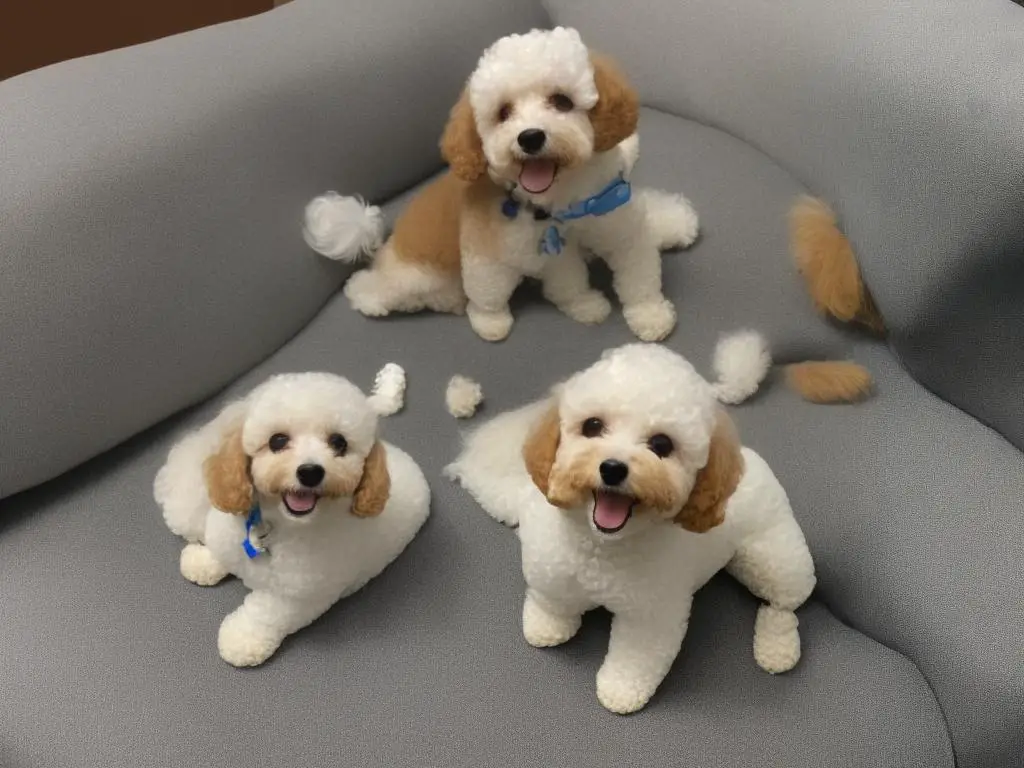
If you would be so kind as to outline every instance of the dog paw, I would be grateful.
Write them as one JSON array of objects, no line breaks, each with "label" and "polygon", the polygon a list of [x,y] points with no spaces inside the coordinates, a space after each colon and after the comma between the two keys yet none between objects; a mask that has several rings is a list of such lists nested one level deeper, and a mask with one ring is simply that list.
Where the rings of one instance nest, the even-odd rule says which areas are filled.
[{"label": "dog paw", "polygon": [[179,565],[182,576],[189,581],[200,586],[213,586],[220,582],[228,575],[228,571],[218,562],[207,547],[198,543],[189,543],[182,549]]},{"label": "dog paw", "polygon": [[497,311],[488,311],[469,305],[466,310],[473,330],[484,340],[495,342],[505,339],[510,333],[513,323],[513,316],[508,309]]},{"label": "dog paw", "polygon": [[282,638],[270,632],[267,628],[253,622],[239,609],[226,617],[221,624],[218,636],[218,648],[221,658],[228,663],[237,667],[251,667],[261,664],[271,657],[280,645]]},{"label": "dog paw", "polygon": [[348,298],[352,307],[361,314],[372,317],[379,317],[388,315],[391,309],[379,294],[377,283],[377,276],[368,269],[364,269],[353,274],[346,283],[343,290],[344,295]]},{"label": "dog paw", "polygon": [[798,631],[798,619],[792,611],[776,608],[769,605],[762,605],[758,611],[755,626],[753,649],[755,660],[760,667],[769,673],[776,674],[791,670],[799,661],[801,654],[801,644]]},{"label": "dog paw", "polygon": [[643,341],[650,342],[661,341],[669,335],[675,326],[676,320],[676,314],[674,306],[669,300],[663,298],[658,300],[629,306],[624,308],[623,313],[627,324],[637,337]]},{"label": "dog paw", "polygon": [[656,686],[649,686],[640,681],[632,679],[628,674],[604,664],[598,672],[596,686],[598,699],[605,708],[612,712],[624,715],[638,711],[646,705],[656,690]]},{"label": "dog paw", "polygon": [[609,315],[611,311],[611,305],[607,298],[598,290],[590,290],[572,302],[563,304],[559,308],[568,316],[578,322],[589,325],[602,323]]},{"label": "dog paw", "polygon": [[573,617],[569,618],[553,615],[542,608],[533,600],[528,597],[524,603],[523,614],[523,629],[524,637],[529,644],[537,648],[551,647],[563,644],[573,637],[579,629],[581,622],[580,617]]}]

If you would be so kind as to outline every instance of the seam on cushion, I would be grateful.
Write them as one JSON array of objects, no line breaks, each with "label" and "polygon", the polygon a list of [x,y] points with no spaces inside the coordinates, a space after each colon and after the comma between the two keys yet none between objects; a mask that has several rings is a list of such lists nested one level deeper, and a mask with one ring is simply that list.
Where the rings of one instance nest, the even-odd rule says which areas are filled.
[{"label": "seam on cushion", "polygon": [[931,681],[912,657],[902,650],[879,639],[872,634],[840,618],[830,605],[816,589],[812,596],[836,622],[845,627],[864,636],[873,642],[905,659],[917,672],[927,687],[938,709],[945,732],[946,738],[945,744],[950,766],[956,768],[958,763],[948,718],[942,701],[938,695]]}]

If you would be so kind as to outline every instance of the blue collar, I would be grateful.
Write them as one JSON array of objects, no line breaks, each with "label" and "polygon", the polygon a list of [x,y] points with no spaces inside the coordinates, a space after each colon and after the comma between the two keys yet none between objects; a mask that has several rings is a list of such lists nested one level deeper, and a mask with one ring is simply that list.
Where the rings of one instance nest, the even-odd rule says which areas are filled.
[{"label": "blue collar", "polygon": [[[551,213],[549,218],[554,222],[546,228],[540,242],[540,252],[549,255],[556,255],[561,252],[564,242],[558,226],[566,222],[591,216],[604,216],[629,202],[631,198],[631,185],[621,174],[599,192],[583,200],[570,204],[568,208]],[[516,219],[521,206],[520,202],[509,196],[502,204],[502,213],[509,219]],[[542,215],[542,209],[535,209],[535,218],[542,220],[549,217]]]},{"label": "blue collar", "polygon": [[253,529],[261,527],[262,521],[261,512],[258,501],[254,501],[253,505],[248,514],[245,523],[246,536],[242,543],[242,546],[248,558],[253,559],[266,552],[266,548],[261,545],[255,545],[252,543]]}]

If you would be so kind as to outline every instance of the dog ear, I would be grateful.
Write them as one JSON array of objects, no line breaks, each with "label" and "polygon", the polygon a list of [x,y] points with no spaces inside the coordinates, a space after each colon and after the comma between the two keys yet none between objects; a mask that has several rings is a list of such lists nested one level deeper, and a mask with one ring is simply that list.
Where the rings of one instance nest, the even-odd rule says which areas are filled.
[{"label": "dog ear", "polygon": [[597,104],[588,112],[594,133],[594,152],[607,152],[636,132],[639,118],[639,98],[618,66],[611,59],[592,51],[590,58],[598,94]]},{"label": "dog ear", "polygon": [[691,494],[674,521],[687,530],[698,533],[703,533],[722,523],[724,519],[726,502],[736,488],[743,471],[743,463],[738,436],[732,421],[724,411],[719,409],[710,445],[707,463],[698,473]]},{"label": "dog ear", "polygon": [[452,108],[440,142],[441,153],[456,177],[467,182],[475,181],[487,171],[487,161],[484,153],[481,139],[477,131],[475,119],[469,99],[468,89],[464,89],[458,101]]},{"label": "dog ear", "polygon": [[364,462],[362,476],[354,494],[351,509],[352,514],[361,517],[371,517],[379,515],[383,510],[389,498],[390,488],[390,477],[387,466],[386,451],[382,443],[378,440],[373,445]]},{"label": "dog ear", "polygon": [[252,506],[254,490],[250,476],[250,463],[242,443],[242,427],[240,423],[224,432],[219,449],[205,460],[203,468],[208,495],[212,505],[223,512],[240,515],[248,513]]},{"label": "dog ear", "polygon": [[557,404],[552,404],[544,414],[532,425],[522,449],[522,454],[529,475],[539,490],[548,498],[550,487],[550,477],[560,441],[560,416]]}]

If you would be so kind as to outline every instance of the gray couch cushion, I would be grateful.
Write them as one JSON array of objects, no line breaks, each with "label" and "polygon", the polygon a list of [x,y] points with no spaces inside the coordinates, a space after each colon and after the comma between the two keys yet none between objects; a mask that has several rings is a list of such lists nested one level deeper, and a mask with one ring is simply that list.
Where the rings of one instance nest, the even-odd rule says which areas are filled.
[{"label": "gray couch cushion", "polygon": [[3,384],[0,412],[0,497],[41,482],[210,394],[275,350],[309,321],[342,281],[339,265],[309,255],[298,233],[305,202],[328,188],[379,198],[389,197],[441,166],[436,141],[445,116],[481,49],[502,34],[545,22],[533,0],[480,3],[473,0],[445,0],[417,5],[397,0],[358,4],[303,0],[265,15],[29,73],[0,83],[0,356]]},{"label": "gray couch cushion", "polygon": [[[276,370],[338,370],[366,387],[383,361],[400,361],[410,373],[407,409],[382,423],[386,436],[420,460],[434,491],[433,517],[405,554],[377,580],[290,640],[266,667],[242,672],[216,657],[216,626],[244,595],[237,582],[206,590],[184,583],[176,569],[181,543],[165,530],[149,489],[176,431],[213,415],[214,401],[55,481],[0,504],[0,577],[31,587],[4,592],[0,652],[14,661],[0,683],[0,727],[13,764],[46,768],[292,765],[483,766],[738,766],[953,766],[944,715],[952,720],[964,766],[1010,766],[1021,744],[1003,728],[1021,701],[1019,672],[1010,667],[1022,624],[1009,562],[1012,504],[1020,495],[1021,472],[1005,442],[923,391],[899,370],[884,347],[856,342],[816,318],[795,275],[785,269],[785,207],[800,187],[762,155],[723,133],[648,110],[643,116],[639,180],[688,193],[702,217],[705,235],[692,251],[666,256],[667,291],[679,303],[680,325],[670,342],[705,371],[717,333],[745,325],[766,329],[775,348],[793,356],[815,351],[861,358],[882,375],[877,399],[861,407],[825,408],[802,403],[777,383],[736,413],[746,440],[769,460],[789,489],[818,561],[822,589],[800,614],[805,656],[794,672],[774,678],[758,670],[751,655],[755,600],[724,576],[701,591],[682,655],[648,710],[626,719],[610,715],[596,701],[592,681],[607,644],[607,620],[597,615],[568,647],[546,652],[527,647],[518,630],[523,585],[515,539],[439,473],[458,450],[460,425],[443,408],[444,385],[457,371],[480,379],[487,397],[484,414],[519,405],[610,347],[633,339],[618,313],[598,329],[577,325],[529,292],[517,302],[518,323],[507,343],[489,346],[474,335],[464,318],[426,314],[371,321],[354,313],[339,295],[297,338],[230,388],[240,394]],[[961,441],[969,442],[978,470],[967,472],[967,455],[950,456]],[[1001,485],[982,472],[1001,472]]]},{"label": "gray couch cushion", "polygon": [[1024,449],[1024,309],[1024,98],[1024,9],[1006,0],[937,0],[895,3],[890,0],[791,0],[783,6],[761,0],[654,0],[637,4],[613,0],[546,0],[556,22],[577,26],[588,42],[620,58],[650,105],[721,128],[765,151],[817,193],[835,204],[858,253],[866,279],[886,319],[894,348],[910,371],[929,388],[994,427]]}]

